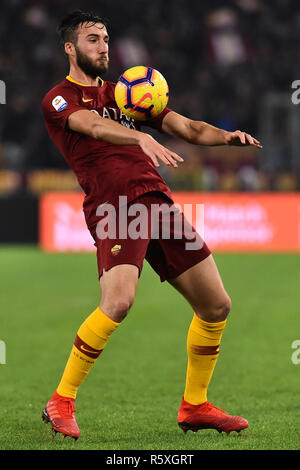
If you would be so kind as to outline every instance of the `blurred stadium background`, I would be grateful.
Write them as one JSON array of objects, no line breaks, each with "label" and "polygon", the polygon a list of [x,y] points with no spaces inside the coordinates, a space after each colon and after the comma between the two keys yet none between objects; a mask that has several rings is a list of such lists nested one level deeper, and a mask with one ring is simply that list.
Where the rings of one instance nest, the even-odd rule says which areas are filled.
[{"label": "blurred stadium background", "polygon": [[[173,429],[185,371],[185,336],[181,333],[189,324],[189,307],[166,286],[162,299],[159,282],[147,267],[133,313],[102,364],[101,374],[92,374],[87,388],[83,388],[81,421],[87,437],[76,448],[170,448],[177,449],[210,448],[299,448],[299,410],[294,403],[295,394],[299,392],[296,370],[290,359],[292,341],[297,339],[299,254],[300,246],[300,159],[299,155],[300,119],[299,107],[291,102],[293,80],[300,79],[300,6],[297,0],[204,0],[165,0],[157,1],[85,0],[2,0],[0,20],[0,79],[6,83],[6,104],[0,105],[0,254],[3,275],[0,301],[1,319],[0,339],[7,343],[7,366],[1,368],[2,377],[0,418],[7,424],[0,435],[0,448],[73,448],[69,443],[50,443],[47,431],[40,432],[39,412],[57,381],[57,374],[63,367],[77,327],[94,306],[98,295],[96,261],[91,254],[66,255],[44,253],[38,249],[39,240],[48,251],[90,251],[93,247],[83,224],[81,208],[82,193],[73,175],[47,135],[41,112],[41,97],[68,73],[67,61],[59,46],[56,26],[63,14],[76,8],[93,11],[109,20],[111,67],[105,79],[115,81],[126,68],[141,64],[154,66],[166,77],[170,88],[169,106],[178,112],[228,130],[245,130],[258,138],[265,147],[260,151],[250,148],[194,147],[159,134],[160,141],[184,157],[185,163],[177,170],[159,168],[180,202],[205,202],[207,242],[214,251],[235,252],[216,255],[218,265],[234,300],[234,320],[224,338],[223,353],[212,393],[217,405],[245,415],[255,428],[248,440],[217,440],[209,430],[200,441],[189,436],[185,441]],[[173,352],[169,362],[162,366],[159,379],[152,364],[161,364],[161,351],[167,352],[169,346]],[[96,390],[101,390],[102,421],[93,413],[100,405]],[[188,315],[174,315],[170,328],[168,311],[179,309]],[[293,252],[289,254],[263,254],[266,252]],[[103,422],[112,430],[108,438]],[[159,346],[153,351],[153,337]],[[146,353],[136,355],[137,347]],[[118,404],[111,410],[111,399]],[[112,387],[102,386],[106,379]],[[162,325],[158,333],[154,324]],[[261,254],[240,254],[249,251]]]},{"label": "blurred stadium background", "polygon": [[32,0],[2,0],[1,7],[0,79],[6,83],[7,104],[0,107],[0,196],[5,198],[5,206],[29,214],[31,231],[24,226],[24,233],[9,233],[1,223],[0,236],[1,241],[37,241],[37,199],[48,190],[79,191],[78,185],[64,160],[51,142],[45,129],[40,106],[43,95],[67,74],[67,61],[59,46],[55,29],[60,18],[65,12],[78,7],[92,10],[109,19],[111,40],[109,73],[104,78],[115,81],[126,68],[138,64],[150,65],[160,70],[167,79],[170,89],[170,107],[189,117],[205,121],[228,130],[245,130],[260,139],[265,147],[261,152],[251,149],[196,147],[160,135],[161,142],[174,149],[186,159],[179,172],[162,167],[160,171],[173,190],[186,191],[233,192],[292,192],[300,190],[300,160],[297,147],[300,125],[298,107],[291,102],[292,82],[300,76],[300,8],[297,0],[277,0],[268,3],[261,0],[193,1],[168,0],[153,3],[143,0],[128,2],[104,0],[100,3],[96,1],[53,0],[40,2]]}]

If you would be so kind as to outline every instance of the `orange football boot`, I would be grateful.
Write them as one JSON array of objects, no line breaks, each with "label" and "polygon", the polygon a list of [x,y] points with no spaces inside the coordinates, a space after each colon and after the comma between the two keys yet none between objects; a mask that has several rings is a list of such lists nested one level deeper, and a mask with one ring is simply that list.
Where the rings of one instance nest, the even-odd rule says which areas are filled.
[{"label": "orange football boot", "polygon": [[64,437],[69,436],[77,440],[80,436],[80,431],[75,418],[75,411],[76,411],[74,403],[75,400],[71,398],[61,396],[55,391],[52,397],[47,404],[42,414],[42,418],[47,424],[49,421],[55,434],[58,432],[64,435]]},{"label": "orange football boot", "polygon": [[206,402],[199,405],[194,405],[187,402],[183,398],[178,414],[178,425],[185,433],[189,430],[196,432],[201,429],[215,429],[220,433],[223,431],[228,434],[232,431],[236,431],[238,432],[248,427],[248,421],[242,417],[232,416],[223,410],[213,405],[209,402]]}]

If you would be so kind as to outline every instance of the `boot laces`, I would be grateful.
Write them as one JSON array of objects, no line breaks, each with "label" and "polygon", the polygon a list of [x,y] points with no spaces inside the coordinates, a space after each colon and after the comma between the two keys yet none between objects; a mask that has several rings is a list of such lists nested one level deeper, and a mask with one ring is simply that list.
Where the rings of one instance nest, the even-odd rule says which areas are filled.
[{"label": "boot laces", "polygon": [[73,401],[68,399],[61,399],[57,401],[57,406],[60,413],[63,418],[71,418],[73,417],[73,413],[76,411],[75,406]]},{"label": "boot laces", "polygon": [[206,404],[207,408],[211,409],[215,411],[216,411],[216,410],[225,414],[229,414],[226,411],[216,406],[209,402],[206,402]]}]

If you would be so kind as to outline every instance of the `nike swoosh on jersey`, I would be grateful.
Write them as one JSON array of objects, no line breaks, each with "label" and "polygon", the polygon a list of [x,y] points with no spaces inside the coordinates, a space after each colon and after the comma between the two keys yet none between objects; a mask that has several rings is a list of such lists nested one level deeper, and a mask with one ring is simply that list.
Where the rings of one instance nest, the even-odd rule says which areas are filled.
[{"label": "nike swoosh on jersey", "polygon": [[92,101],[94,100],[92,99],[86,99],[83,97],[82,96],[82,101],[85,103]]}]

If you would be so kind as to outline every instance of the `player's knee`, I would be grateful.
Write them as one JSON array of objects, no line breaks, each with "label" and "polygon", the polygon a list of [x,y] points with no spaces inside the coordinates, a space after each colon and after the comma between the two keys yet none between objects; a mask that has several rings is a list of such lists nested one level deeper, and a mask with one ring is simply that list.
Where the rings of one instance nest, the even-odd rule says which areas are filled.
[{"label": "player's knee", "polygon": [[224,319],[225,320],[228,316],[231,310],[232,303],[230,298],[227,294],[224,300],[221,311],[221,315]]},{"label": "player's knee", "polygon": [[134,300],[134,296],[127,295],[129,296],[117,296],[110,300],[111,301],[104,306],[103,305],[103,309],[105,312],[113,321],[120,322],[126,317],[129,311],[133,304]]},{"label": "player's knee", "polygon": [[220,303],[218,303],[212,307],[210,314],[212,319],[211,321],[218,322],[226,320],[230,312],[231,308],[231,301],[230,297],[226,294]]},{"label": "player's knee", "polygon": [[205,321],[212,322],[220,322],[225,320],[229,314],[231,309],[231,300],[230,298],[227,294],[222,298],[223,299],[213,303],[206,309],[198,312],[199,316],[205,320]]}]

